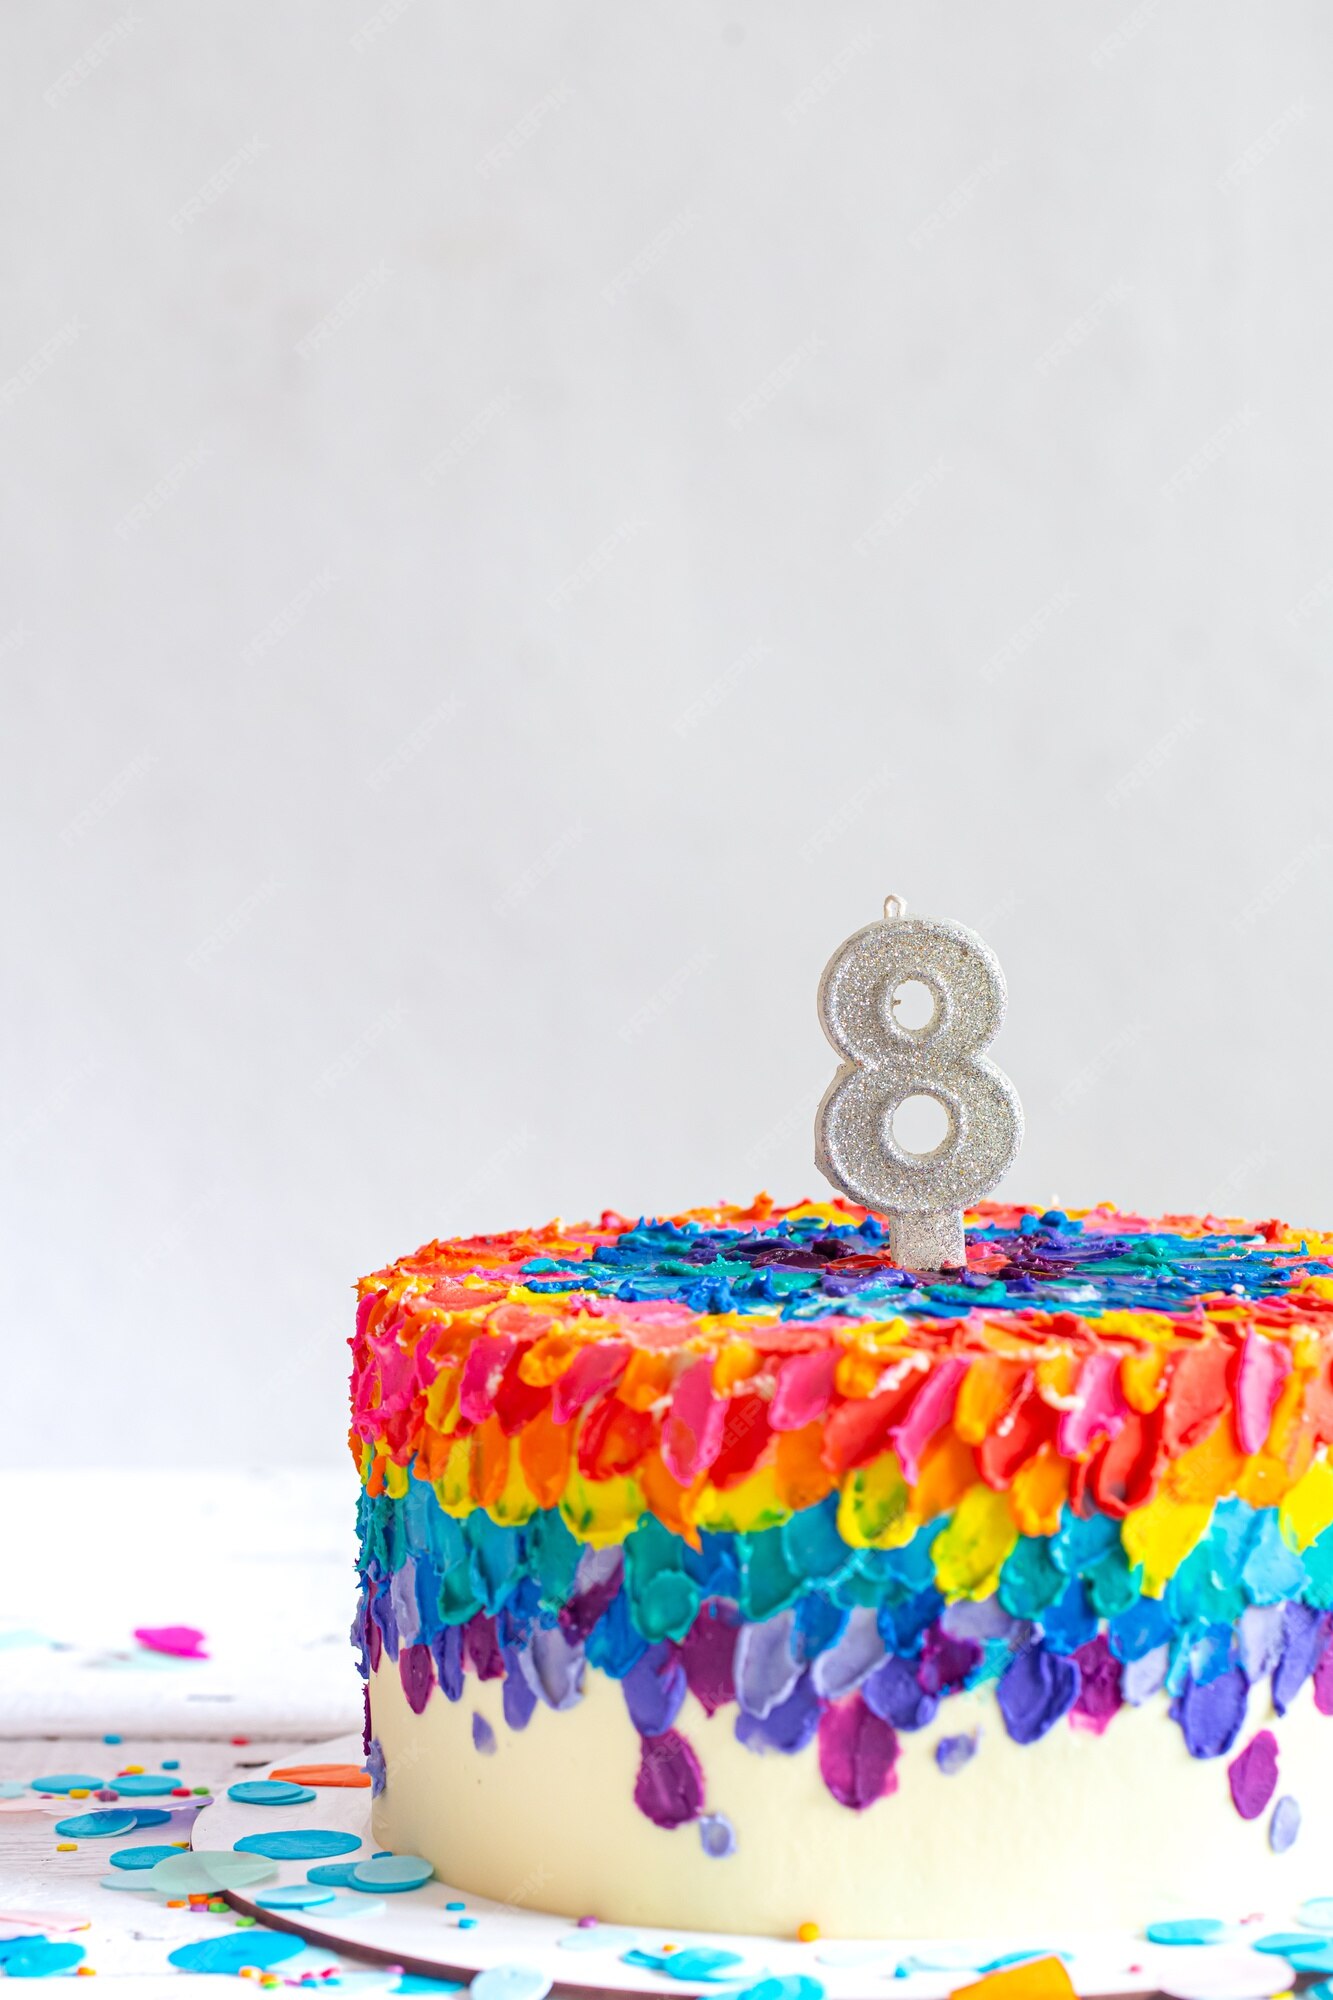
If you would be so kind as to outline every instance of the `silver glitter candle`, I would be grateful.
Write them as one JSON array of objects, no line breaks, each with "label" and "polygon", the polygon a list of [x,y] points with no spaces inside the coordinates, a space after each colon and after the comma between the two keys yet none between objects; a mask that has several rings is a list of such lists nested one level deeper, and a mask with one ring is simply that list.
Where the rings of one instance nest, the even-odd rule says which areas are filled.
[{"label": "silver glitter candle", "polygon": [[[850,937],[832,958],[821,979],[818,1006],[823,1031],[843,1061],[818,1110],[815,1163],[832,1184],[854,1202],[889,1218],[891,1256],[904,1269],[937,1269],[965,1264],[963,1213],[994,1188],[1017,1154],[1023,1131],[1022,1107],[1011,1081],[982,1053],[996,1036],[1005,1014],[1006,990],[998,959],[979,937],[961,925],[908,917],[904,900],[892,895],[885,902],[885,917]],[[893,1134],[894,1115],[907,1099],[932,1098],[943,1110],[949,1128],[937,1147],[926,1153],[909,1153]],[[897,1014],[908,982],[925,987],[934,1009],[923,1026],[905,1027]]]}]

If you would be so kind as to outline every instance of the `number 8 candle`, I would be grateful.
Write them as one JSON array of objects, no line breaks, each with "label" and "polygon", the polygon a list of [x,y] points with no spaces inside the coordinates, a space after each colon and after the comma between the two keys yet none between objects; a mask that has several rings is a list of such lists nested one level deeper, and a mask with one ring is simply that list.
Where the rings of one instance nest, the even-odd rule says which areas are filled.
[{"label": "number 8 candle", "polygon": [[[1006,990],[999,962],[981,938],[961,925],[909,917],[902,897],[886,898],[884,919],[857,932],[840,947],[822,974],[818,999],[821,1026],[843,1061],[816,1114],[816,1160],[819,1170],[853,1202],[888,1217],[891,1256],[903,1268],[926,1270],[965,1265],[963,1214],[993,1188],[1014,1161],[1024,1132],[1021,1105],[1011,1081],[984,1054],[1005,1018]],[[930,1097],[943,1109],[949,1129],[935,1149],[925,1153],[908,1152],[894,1135],[894,1116],[906,1099]],[[897,1017],[901,989],[910,982],[926,987],[934,1008],[924,1025],[909,1028]]]}]

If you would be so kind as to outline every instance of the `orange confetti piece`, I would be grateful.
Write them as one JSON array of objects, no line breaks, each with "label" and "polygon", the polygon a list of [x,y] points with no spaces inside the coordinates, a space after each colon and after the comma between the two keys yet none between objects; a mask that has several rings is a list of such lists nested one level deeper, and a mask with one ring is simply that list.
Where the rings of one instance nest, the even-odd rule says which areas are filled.
[{"label": "orange confetti piece", "polygon": [[282,1767],[270,1773],[275,1780],[315,1787],[354,1788],[369,1788],[371,1781],[369,1774],[358,1765],[344,1763],[317,1763]]},{"label": "orange confetti piece", "polygon": [[1030,1961],[989,1974],[976,1981],[952,1990],[949,2000],[1076,2000],[1076,1990],[1062,1961],[1054,1956]]}]

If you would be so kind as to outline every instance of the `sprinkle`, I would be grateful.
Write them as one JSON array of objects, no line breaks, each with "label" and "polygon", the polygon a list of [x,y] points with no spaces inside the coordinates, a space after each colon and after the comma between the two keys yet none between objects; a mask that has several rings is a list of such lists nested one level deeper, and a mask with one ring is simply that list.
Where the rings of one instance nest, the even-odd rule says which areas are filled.
[{"label": "sprinkle", "polygon": [[77,1844],[72,1841],[65,1841],[56,1843],[56,1852],[70,1852],[77,1851]]},{"label": "sprinkle", "polygon": [[463,1901],[448,1901],[444,1906],[447,1912],[456,1913],[464,1911],[466,1906]]},{"label": "sprinkle", "polygon": [[805,1945],[817,1942],[821,1935],[819,1926],[811,1921],[806,1921],[799,1924],[796,1933],[797,1940]]},{"label": "sprinkle", "polygon": [[103,1736],[103,1741],[105,1745],[119,1745],[123,1740],[120,1734],[110,1733]]}]

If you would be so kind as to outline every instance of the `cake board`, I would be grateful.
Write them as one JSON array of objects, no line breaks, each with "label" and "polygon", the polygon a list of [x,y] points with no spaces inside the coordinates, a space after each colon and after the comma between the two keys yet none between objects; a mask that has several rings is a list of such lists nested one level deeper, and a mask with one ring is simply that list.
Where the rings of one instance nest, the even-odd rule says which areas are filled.
[{"label": "cake board", "polygon": [[[959,1941],[791,1939],[654,1929],[608,1923],[582,1928],[569,1918],[493,1902],[435,1880],[410,1891],[361,1897],[354,1891],[338,1894],[335,1904],[302,1911],[269,1909],[259,1899],[276,1888],[306,1884],[310,1859],[277,1860],[277,1877],[253,1889],[226,1891],[226,1900],[238,1913],[350,1957],[464,1985],[486,1970],[520,1965],[540,1971],[551,1984],[568,1994],[733,1995],[764,1978],[813,1977],[832,2000],[939,2000],[981,1976],[981,1968],[1023,1955],[1012,1939]],[[1063,1955],[1077,1993],[1089,2000],[1134,2000],[1158,1993],[1180,2000],[1251,2000],[1289,1990],[1300,1982],[1288,1963],[1253,1951],[1247,1940],[1288,1924],[1277,1919],[1239,1923],[1216,1945],[1177,1947],[1154,1945],[1129,1932],[1033,1937],[1031,1956]],[[227,1849],[246,1836],[314,1826],[357,1836],[364,1844],[349,1862],[374,1854],[368,1789],[317,1785],[315,1803],[273,1806],[242,1803],[223,1795],[195,1825],[194,1846]],[[677,1954],[693,1948],[735,1953],[740,1960],[718,1978],[680,1978],[623,1960],[628,1949],[661,1956],[664,1944]],[[308,1764],[360,1764],[361,1739],[349,1735],[310,1751]]]}]

